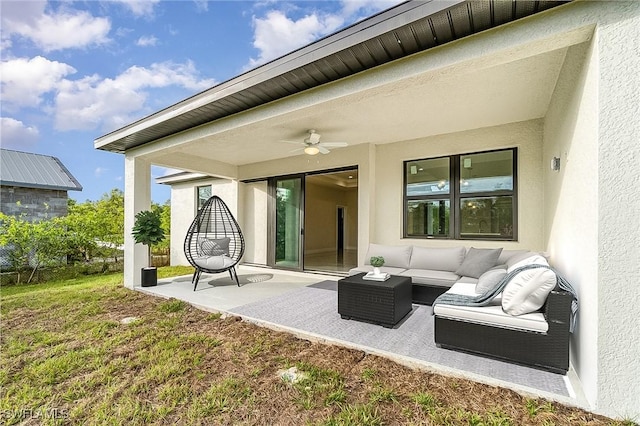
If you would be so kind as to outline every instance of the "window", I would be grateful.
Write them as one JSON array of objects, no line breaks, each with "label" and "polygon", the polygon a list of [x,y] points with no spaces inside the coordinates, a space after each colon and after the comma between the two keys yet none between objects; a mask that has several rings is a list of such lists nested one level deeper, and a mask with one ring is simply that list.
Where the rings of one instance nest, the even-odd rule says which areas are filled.
[{"label": "window", "polygon": [[504,240],[517,240],[516,223],[516,148],[512,149],[408,161],[404,163],[404,191],[405,207],[404,236],[409,238],[499,239]]},{"label": "window", "polygon": [[207,185],[205,186],[198,186],[197,189],[197,210],[199,211],[207,200],[211,197],[212,194],[211,185]]}]

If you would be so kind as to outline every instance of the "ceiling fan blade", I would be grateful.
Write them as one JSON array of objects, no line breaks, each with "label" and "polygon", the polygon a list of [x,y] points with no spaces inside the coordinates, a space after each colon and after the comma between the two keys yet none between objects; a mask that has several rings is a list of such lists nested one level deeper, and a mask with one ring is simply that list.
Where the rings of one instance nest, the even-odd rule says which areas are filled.
[{"label": "ceiling fan blade", "polygon": [[299,152],[303,152],[304,150],[304,148],[299,148],[289,151],[291,153]]},{"label": "ceiling fan blade", "polygon": [[317,147],[320,153],[324,154],[328,154],[330,151],[323,146],[319,144],[314,145]]},{"label": "ceiling fan blade", "polygon": [[348,143],[344,142],[321,142],[320,145],[326,147],[333,148],[344,147],[348,146]]},{"label": "ceiling fan blade", "polygon": [[300,141],[282,140],[279,141],[279,142],[291,144],[304,145],[305,143]]}]

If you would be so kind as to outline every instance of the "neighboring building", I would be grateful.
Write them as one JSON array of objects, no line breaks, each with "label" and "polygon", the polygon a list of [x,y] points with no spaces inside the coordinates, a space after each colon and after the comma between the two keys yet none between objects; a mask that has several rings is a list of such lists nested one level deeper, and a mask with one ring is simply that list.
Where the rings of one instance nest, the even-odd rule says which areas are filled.
[{"label": "neighboring building", "polygon": [[1,149],[0,154],[0,211],[7,215],[18,217],[22,216],[25,220],[32,221],[48,219],[67,215],[68,190],[81,191],[82,187],[79,183],[59,159],[51,156]]},{"label": "neighboring building", "polygon": [[[355,213],[357,261],[362,265],[369,243],[441,247],[460,246],[519,248],[547,252],[551,264],[577,288],[581,305],[577,329],[571,340],[571,362],[585,394],[576,396],[593,410],[615,417],[640,417],[640,330],[637,312],[640,305],[640,234],[639,217],[640,99],[640,2],[634,1],[408,1],[95,140],[95,148],[125,154],[125,286],[139,286],[139,270],[147,262],[144,247],[136,246],[130,234],[136,212],[150,207],[151,164],[217,177],[213,191],[220,191],[239,222],[248,241],[244,261],[279,268],[304,270],[307,183],[314,176],[357,170],[357,190],[314,191],[320,201],[332,196],[331,209],[342,206]],[[324,141],[344,141],[350,144],[325,155],[299,155],[283,140],[305,140],[308,129],[317,129]],[[181,190],[182,219],[171,218],[183,224],[197,209],[197,183]],[[172,254],[182,251],[182,240],[172,238]],[[277,224],[285,224],[285,238],[276,238]],[[278,262],[279,243],[286,246],[284,262]]]},{"label": "neighboring building", "polygon": [[[82,187],[60,160],[55,157],[4,149],[0,149],[0,212],[10,216],[18,217],[28,221],[46,220],[67,215],[68,190],[81,191]],[[0,247],[0,266],[7,267],[6,252],[10,247]]]}]

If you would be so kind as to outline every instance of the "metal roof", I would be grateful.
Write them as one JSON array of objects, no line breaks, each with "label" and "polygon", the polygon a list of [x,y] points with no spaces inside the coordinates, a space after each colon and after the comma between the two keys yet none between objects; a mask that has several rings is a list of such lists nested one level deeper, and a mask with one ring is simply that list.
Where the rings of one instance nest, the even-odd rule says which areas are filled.
[{"label": "metal roof", "polygon": [[567,0],[554,1],[504,0],[410,0],[357,23],[250,71],[95,140],[95,148],[121,153],[128,149],[310,89],[461,38],[535,14],[571,1]]},{"label": "metal roof", "polygon": [[10,186],[59,190],[83,190],[80,184],[62,163],[58,158],[50,156],[3,149],[0,149],[0,184],[3,186]]}]

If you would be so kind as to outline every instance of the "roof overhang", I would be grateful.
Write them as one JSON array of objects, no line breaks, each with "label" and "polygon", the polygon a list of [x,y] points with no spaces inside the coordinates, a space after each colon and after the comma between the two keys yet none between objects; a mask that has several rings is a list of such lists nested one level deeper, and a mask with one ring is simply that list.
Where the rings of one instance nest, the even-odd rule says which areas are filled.
[{"label": "roof overhang", "polygon": [[223,83],[95,140],[95,148],[119,153],[209,123],[345,78],[408,56],[450,43],[454,41],[555,7],[570,1],[512,1],[486,0],[464,1],[460,0],[424,1],[411,0],[396,6]]}]

